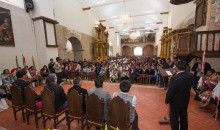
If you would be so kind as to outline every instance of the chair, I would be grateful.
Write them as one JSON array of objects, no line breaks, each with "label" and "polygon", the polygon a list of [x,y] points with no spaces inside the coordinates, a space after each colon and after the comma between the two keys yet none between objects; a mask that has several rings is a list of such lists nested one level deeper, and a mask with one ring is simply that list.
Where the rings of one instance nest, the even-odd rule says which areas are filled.
[{"label": "chair", "polygon": [[100,100],[97,95],[93,93],[93,94],[90,95],[87,100],[87,120],[86,122],[87,126],[87,130],[90,130],[90,127],[93,126],[101,128],[104,130],[105,129],[105,125],[104,108],[104,100],[103,98]]},{"label": "chair", "polygon": [[108,129],[111,130],[116,130],[117,128],[125,130],[131,130],[133,128],[133,124],[130,124],[130,104],[129,102],[125,103],[118,95],[117,97],[113,98],[110,102],[108,106],[109,106],[108,109],[108,118],[109,120],[108,125]]},{"label": "chair", "polygon": [[148,81],[150,85],[151,83],[151,79],[154,78],[155,78],[155,85],[157,85],[157,77],[158,79],[157,75],[149,75],[149,81]]},{"label": "chair", "polygon": [[140,74],[139,77],[139,83],[143,83],[142,84],[146,83],[147,85],[148,81],[148,75],[146,74]]},{"label": "chair", "polygon": [[73,120],[78,120],[78,122],[81,121],[81,128],[82,130],[85,126],[85,122],[83,125],[83,123],[86,117],[83,112],[83,98],[81,94],[80,96],[76,90],[73,90],[67,94],[68,110],[67,119],[68,129],[70,130],[70,125]]},{"label": "chair", "polygon": [[64,113],[66,113],[67,116],[67,108],[63,108],[65,109],[59,111],[55,111],[55,97],[53,93],[48,89],[47,88],[43,90],[41,94],[42,104],[42,108],[43,124],[45,130],[46,125],[46,121],[49,119],[53,119],[54,121],[54,127],[56,130],[56,126],[60,123],[65,119],[66,119],[66,116],[59,121],[58,122],[58,117],[62,115]]},{"label": "chair", "polygon": [[75,73],[74,72],[70,72],[69,75],[70,79],[74,79],[75,75]]},{"label": "chair", "polygon": [[[34,113],[35,117],[36,128],[38,128],[38,120],[43,116],[38,117],[37,115],[39,112],[40,114],[42,110],[42,106],[38,107],[40,106],[36,106],[37,104],[35,98],[36,94],[34,90],[31,89],[31,87],[26,87],[25,90],[25,100],[26,108],[25,106],[26,110],[26,113],[27,123],[29,126],[29,117],[32,113],[33,115]],[[38,102],[38,104],[40,103],[42,102]]]},{"label": "chair", "polygon": [[11,94],[12,102],[12,106],[15,120],[17,120],[17,115],[15,114],[19,111],[22,111],[23,122],[25,122],[25,111],[24,113],[25,106],[23,102],[22,93],[22,91],[20,87],[14,84],[13,85],[10,90]]},{"label": "chair", "polygon": [[82,78],[83,80],[87,80],[89,76],[90,73],[84,72],[82,74]]},{"label": "chair", "polygon": [[89,79],[90,80],[95,80],[96,78],[97,77],[95,72],[90,72]]}]

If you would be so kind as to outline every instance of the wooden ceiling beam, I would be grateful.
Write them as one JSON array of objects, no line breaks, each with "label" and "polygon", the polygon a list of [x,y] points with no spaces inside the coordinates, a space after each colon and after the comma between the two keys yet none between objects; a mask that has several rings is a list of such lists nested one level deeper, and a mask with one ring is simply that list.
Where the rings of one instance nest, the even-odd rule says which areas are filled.
[{"label": "wooden ceiling beam", "polygon": [[[134,15],[130,15],[131,18],[136,17],[145,16],[150,15],[159,14],[163,15],[164,14],[168,14],[170,12],[163,12],[159,13],[155,12],[157,13],[147,13]],[[116,17],[114,18],[110,18],[102,19],[103,20],[107,20],[105,21],[109,20],[120,19],[122,17]]]},{"label": "wooden ceiling beam", "polygon": [[[124,1],[124,0],[120,0],[121,1],[118,1],[107,3],[100,4],[89,7],[87,7],[83,8],[83,11],[90,10],[91,8],[95,8],[104,6],[108,5],[121,3],[124,2]],[[130,1],[132,0],[126,0],[125,1],[125,2]]]},{"label": "wooden ceiling beam", "polygon": [[159,13],[162,15],[169,14],[169,12],[161,12],[163,13]]}]

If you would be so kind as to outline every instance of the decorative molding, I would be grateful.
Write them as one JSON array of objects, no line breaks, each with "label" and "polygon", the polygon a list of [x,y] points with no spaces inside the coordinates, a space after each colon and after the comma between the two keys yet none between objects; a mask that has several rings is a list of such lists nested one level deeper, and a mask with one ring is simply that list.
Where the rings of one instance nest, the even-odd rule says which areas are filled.
[{"label": "decorative molding", "polygon": [[[57,42],[56,32],[55,23],[50,22],[46,21],[43,21],[44,29],[45,36],[46,44],[47,47],[58,47]],[[55,41],[55,45],[49,45],[48,42],[47,31],[46,26],[46,22],[49,23],[53,24],[54,28],[54,33]]]},{"label": "decorative molding", "polygon": [[48,18],[44,16],[40,16],[32,19],[34,21],[41,20],[52,23],[56,24],[60,23],[58,22],[57,21],[50,18]]}]

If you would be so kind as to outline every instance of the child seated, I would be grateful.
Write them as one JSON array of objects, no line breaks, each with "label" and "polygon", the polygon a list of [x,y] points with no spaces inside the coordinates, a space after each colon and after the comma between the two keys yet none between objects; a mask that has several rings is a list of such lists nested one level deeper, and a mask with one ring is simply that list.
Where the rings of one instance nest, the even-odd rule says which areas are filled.
[{"label": "child seated", "polygon": [[130,112],[130,123],[134,123],[134,130],[138,130],[139,129],[138,126],[138,117],[137,113],[135,109],[137,104],[137,101],[136,96],[132,95],[131,95],[128,93],[131,87],[131,82],[128,80],[123,80],[120,84],[120,88],[121,92],[120,93],[116,93],[116,91],[113,95],[113,98],[118,96],[123,99],[126,103],[129,102],[130,102],[131,106],[130,109],[131,107]]}]

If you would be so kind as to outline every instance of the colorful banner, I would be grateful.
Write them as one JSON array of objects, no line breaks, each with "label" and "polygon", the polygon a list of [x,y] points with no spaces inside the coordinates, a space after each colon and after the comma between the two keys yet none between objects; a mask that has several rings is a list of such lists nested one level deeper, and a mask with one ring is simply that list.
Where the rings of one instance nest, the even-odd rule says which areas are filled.
[{"label": "colorful banner", "polygon": [[23,55],[22,53],[23,63],[24,69],[26,66],[26,61],[24,56]]},{"label": "colorful banner", "polygon": [[18,69],[19,67],[17,56],[16,57],[16,65]]}]

